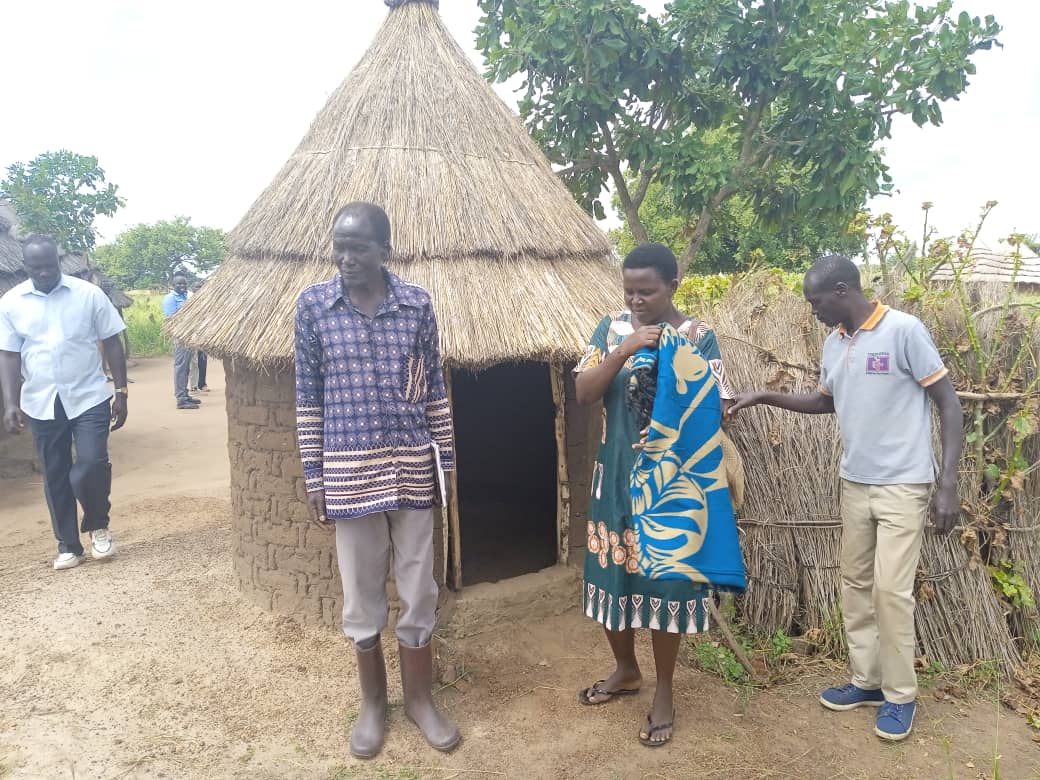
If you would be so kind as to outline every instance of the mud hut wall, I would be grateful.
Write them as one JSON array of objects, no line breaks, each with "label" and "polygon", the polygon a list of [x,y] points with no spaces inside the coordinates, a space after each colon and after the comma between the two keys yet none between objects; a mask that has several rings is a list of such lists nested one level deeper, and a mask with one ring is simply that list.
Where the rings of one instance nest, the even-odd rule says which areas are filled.
[{"label": "mud hut wall", "polygon": [[[234,575],[244,596],[265,609],[289,615],[306,624],[340,625],[342,606],[341,586],[336,560],[335,533],[314,527],[309,523],[305,487],[295,434],[294,377],[289,370],[266,374],[240,362],[225,361],[232,515]],[[436,544],[435,575],[441,581],[443,547]],[[392,625],[398,607],[393,582],[389,583]],[[435,540],[441,539],[440,513],[435,515]]]}]

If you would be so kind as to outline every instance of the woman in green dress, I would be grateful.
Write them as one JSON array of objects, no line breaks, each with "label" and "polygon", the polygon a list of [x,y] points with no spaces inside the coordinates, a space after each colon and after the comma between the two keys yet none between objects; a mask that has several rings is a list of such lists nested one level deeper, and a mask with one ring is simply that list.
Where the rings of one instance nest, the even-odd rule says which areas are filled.
[{"label": "woman in green dress", "polygon": [[622,274],[627,310],[604,317],[593,334],[586,354],[575,369],[577,400],[585,405],[603,400],[603,431],[593,474],[583,586],[583,607],[586,615],[602,623],[617,665],[612,674],[579,692],[580,703],[595,706],[638,691],[643,680],[634,650],[634,629],[650,628],[657,676],[655,700],[640,732],[640,743],[654,748],[671,740],[674,713],[672,681],[681,636],[706,628],[704,600],[712,596],[706,585],[681,579],[651,579],[641,574],[637,540],[633,525],[630,481],[638,452],[632,447],[642,437],[636,412],[627,401],[631,359],[642,347],[656,348],[661,335],[661,323],[669,323],[694,344],[709,364],[725,410],[735,396],[728,384],[715,336],[710,328],[681,314],[672,303],[679,282],[675,254],[661,244],[642,244],[625,257]]}]

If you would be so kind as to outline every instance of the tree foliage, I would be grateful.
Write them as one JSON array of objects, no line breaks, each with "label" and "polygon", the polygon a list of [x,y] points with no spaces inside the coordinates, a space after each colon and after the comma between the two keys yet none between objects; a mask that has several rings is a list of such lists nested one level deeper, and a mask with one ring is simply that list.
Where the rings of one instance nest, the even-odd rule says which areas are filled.
[{"label": "tree foliage", "polygon": [[176,272],[183,272],[192,280],[214,269],[223,261],[225,251],[223,230],[192,225],[188,217],[180,216],[171,221],[160,221],[153,224],[138,224],[122,232],[112,244],[100,246],[95,253],[95,259],[102,270],[120,284],[130,289],[166,286]]},{"label": "tree foliage", "polygon": [[[961,95],[975,69],[970,56],[995,44],[1000,28],[992,17],[952,16],[952,0],[922,6],[903,0],[672,0],[659,18],[646,13],[632,0],[479,0],[483,15],[477,33],[490,77],[501,80],[523,73],[525,94],[519,106],[528,126],[577,198],[598,217],[604,216],[603,193],[612,184],[633,237],[642,242],[648,236],[639,211],[655,181],[667,189],[688,234],[681,256],[685,269],[700,250],[722,205],[739,194],[768,226],[796,216],[802,220],[850,218],[868,197],[891,186],[878,142],[889,137],[894,115],[909,115],[918,125],[942,123],[941,102]],[[799,172],[800,185],[777,189],[784,170]]]},{"label": "tree foliage", "polygon": [[[741,272],[766,267],[789,271],[805,271],[816,258],[833,252],[853,257],[862,250],[863,240],[854,224],[842,218],[808,220],[798,219],[783,220],[779,225],[770,225],[758,218],[753,205],[746,197],[738,195],[723,204],[715,215],[711,228],[688,270],[700,274]],[[689,221],[673,201],[670,190],[660,182],[652,182],[640,209],[640,218],[648,240],[666,244],[680,257],[685,250],[690,236]],[[609,231],[619,253],[624,255],[639,243],[625,222],[620,228]],[[616,192],[611,202],[619,217],[624,218]]]},{"label": "tree foliage", "polygon": [[66,150],[42,153],[27,164],[19,162],[7,167],[7,177],[0,185],[0,196],[11,201],[25,231],[52,235],[71,252],[82,253],[93,249],[97,238],[94,222],[98,215],[112,216],[125,202],[117,193],[117,185],[106,183],[104,170],[100,168],[96,157],[80,155]]}]

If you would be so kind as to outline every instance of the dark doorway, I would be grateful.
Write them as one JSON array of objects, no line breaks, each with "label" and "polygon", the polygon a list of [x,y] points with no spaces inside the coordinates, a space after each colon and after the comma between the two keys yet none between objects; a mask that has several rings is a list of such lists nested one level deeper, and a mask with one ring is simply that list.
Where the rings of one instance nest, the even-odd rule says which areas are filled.
[{"label": "dark doorway", "polygon": [[557,562],[557,515],[555,413],[548,365],[537,363],[498,365],[480,372],[452,370],[452,392],[457,454],[463,583],[467,585],[513,577],[551,566]]}]

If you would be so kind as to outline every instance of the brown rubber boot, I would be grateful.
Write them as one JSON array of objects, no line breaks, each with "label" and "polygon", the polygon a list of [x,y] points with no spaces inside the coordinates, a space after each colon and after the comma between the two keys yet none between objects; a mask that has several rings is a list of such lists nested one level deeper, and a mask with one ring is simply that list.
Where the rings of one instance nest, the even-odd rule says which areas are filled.
[{"label": "brown rubber boot", "polygon": [[450,752],[461,742],[461,735],[456,725],[441,714],[434,703],[432,693],[432,650],[430,642],[416,649],[399,642],[400,662],[405,712],[409,719],[419,727],[429,744],[434,748],[443,752]]},{"label": "brown rubber boot", "polygon": [[361,708],[350,737],[350,753],[361,760],[375,757],[380,751],[383,745],[387,710],[387,680],[381,638],[377,637],[375,644],[366,650],[356,645],[357,664],[361,690]]}]

